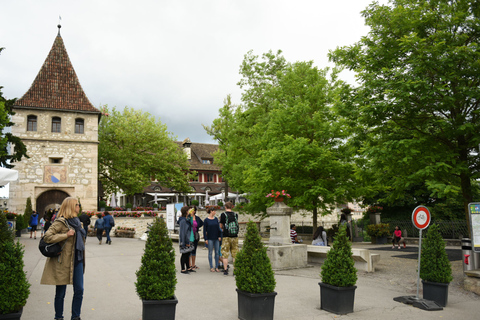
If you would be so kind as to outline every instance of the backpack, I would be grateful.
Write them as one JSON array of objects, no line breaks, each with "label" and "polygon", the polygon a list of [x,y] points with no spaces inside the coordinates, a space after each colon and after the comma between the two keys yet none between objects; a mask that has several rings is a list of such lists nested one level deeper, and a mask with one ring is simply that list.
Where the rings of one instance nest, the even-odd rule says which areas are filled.
[{"label": "backpack", "polygon": [[[66,243],[66,239],[63,243],[63,245],[60,245],[60,242],[54,243],[46,243],[44,239],[45,236],[42,236],[39,242],[39,249],[42,254],[46,257],[55,257],[61,254],[62,251]],[[67,227],[70,228],[70,227],[67,221],[65,221]]]},{"label": "backpack", "polygon": [[236,237],[238,236],[239,228],[238,220],[236,214],[233,212],[224,212],[226,217],[226,221],[225,228],[227,232],[227,237]]}]

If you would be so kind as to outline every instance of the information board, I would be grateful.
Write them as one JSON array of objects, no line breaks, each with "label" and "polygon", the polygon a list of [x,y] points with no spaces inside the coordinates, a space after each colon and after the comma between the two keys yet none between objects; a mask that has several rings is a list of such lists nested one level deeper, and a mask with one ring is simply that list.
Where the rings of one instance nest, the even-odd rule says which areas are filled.
[{"label": "information board", "polygon": [[469,203],[468,208],[469,208],[470,224],[471,228],[472,246],[472,250],[477,253],[480,253],[480,203]]}]

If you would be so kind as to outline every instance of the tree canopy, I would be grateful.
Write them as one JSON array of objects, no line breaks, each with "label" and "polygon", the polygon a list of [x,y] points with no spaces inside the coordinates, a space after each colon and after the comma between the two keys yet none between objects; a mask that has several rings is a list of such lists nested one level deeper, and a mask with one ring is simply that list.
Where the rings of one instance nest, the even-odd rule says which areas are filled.
[{"label": "tree canopy", "polygon": [[109,110],[108,106],[104,106],[103,110],[104,114],[99,125],[99,178],[106,192],[110,193],[120,189],[128,195],[132,195],[136,193],[142,193],[144,188],[151,184],[152,179],[156,179],[162,186],[173,188],[181,193],[190,191],[189,182],[189,165],[186,156],[178,146],[164,124],[148,113],[125,107],[122,113],[115,109]]},{"label": "tree canopy", "polygon": [[330,52],[330,59],[339,65],[355,72],[359,83],[342,92],[341,114],[356,124],[356,133],[351,141],[359,150],[361,169],[358,174],[371,188],[365,192],[382,192],[389,201],[403,198],[405,191],[415,186],[424,186],[433,198],[454,198],[461,193],[464,207],[471,202],[480,177],[480,159],[479,155],[480,135],[480,80],[478,76],[480,69],[480,5],[475,1],[391,0],[388,5],[371,4],[362,14],[371,31],[356,43]]},{"label": "tree canopy", "polygon": [[[11,118],[15,113],[12,108],[16,99],[8,99],[4,98],[2,91],[3,86],[0,86],[0,131],[2,135],[0,139],[0,166],[7,168],[14,168],[13,162],[20,161],[22,157],[27,157],[27,150],[21,139],[15,136],[10,132],[4,132],[4,129],[9,128],[15,124],[11,122]],[[4,49],[5,48],[0,48],[0,54]],[[13,147],[10,149],[10,145]]]},{"label": "tree canopy", "polygon": [[337,121],[332,107],[342,83],[337,80],[337,71],[333,69],[328,80],[329,69],[319,69],[310,62],[287,63],[280,51],[275,54],[271,52],[263,54],[261,58],[249,52],[245,55],[240,72],[243,77],[239,84],[244,91],[242,95],[242,106],[233,106],[228,98],[225,105],[220,111],[220,117],[213,122],[209,132],[215,137],[221,136],[220,149],[224,154],[218,158],[224,174],[233,188],[249,194],[250,204],[246,206],[246,210],[254,213],[264,212],[272,200],[265,196],[272,190],[287,190],[292,197],[289,201],[290,205],[313,211],[315,227],[318,209],[329,210],[330,205],[348,200],[351,195],[353,168],[348,159],[349,153],[343,146],[343,140],[348,134],[348,127],[344,126],[342,121]]}]

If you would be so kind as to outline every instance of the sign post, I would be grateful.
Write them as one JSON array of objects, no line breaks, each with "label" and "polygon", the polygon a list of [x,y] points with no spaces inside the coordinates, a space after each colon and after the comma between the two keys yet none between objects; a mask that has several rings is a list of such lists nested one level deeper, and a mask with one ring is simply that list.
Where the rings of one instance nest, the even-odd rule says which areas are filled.
[{"label": "sign post", "polygon": [[419,229],[419,236],[418,259],[417,289],[416,296],[403,296],[394,298],[394,301],[401,302],[401,303],[410,304],[415,307],[425,310],[430,311],[442,310],[444,308],[432,301],[419,298],[420,272],[421,259],[422,237],[422,230],[427,228],[431,221],[431,216],[429,210],[424,206],[419,206],[414,209],[412,216],[412,222],[417,229]]},{"label": "sign post", "polygon": [[416,228],[419,229],[419,238],[418,259],[418,263],[417,286],[417,290],[416,299],[419,300],[419,294],[420,272],[421,257],[422,239],[422,230],[428,227],[431,220],[431,216],[429,211],[426,207],[422,206],[417,206],[419,207],[415,208],[412,214],[412,221]]},{"label": "sign post", "polygon": [[478,203],[469,203],[468,207],[469,211],[470,221],[471,232],[472,248],[473,253],[480,253],[480,203],[476,202]]}]

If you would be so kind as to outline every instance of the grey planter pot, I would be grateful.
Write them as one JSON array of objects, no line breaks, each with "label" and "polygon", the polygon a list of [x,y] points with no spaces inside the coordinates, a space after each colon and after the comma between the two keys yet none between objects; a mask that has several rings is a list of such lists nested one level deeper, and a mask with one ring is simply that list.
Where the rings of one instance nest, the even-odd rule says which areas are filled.
[{"label": "grey planter pot", "polygon": [[430,300],[435,302],[442,307],[446,307],[448,300],[448,291],[449,283],[441,283],[433,282],[422,280],[423,288],[423,299]]},{"label": "grey planter pot", "polygon": [[274,320],[274,308],[276,292],[269,293],[257,294],[247,292],[236,289],[237,293],[238,301],[238,318],[241,320]]},{"label": "grey planter pot", "polygon": [[14,313],[4,314],[0,314],[0,320],[20,320],[22,315],[23,309],[22,307],[18,312]]},{"label": "grey planter pot", "polygon": [[355,291],[358,286],[344,287],[338,287],[323,283],[319,282],[320,290],[320,297],[321,309],[337,314],[346,314],[354,312],[354,305]]},{"label": "grey planter pot", "polygon": [[174,320],[175,318],[176,307],[178,300],[174,295],[173,299],[159,300],[142,300],[143,309],[142,310],[142,320]]}]

